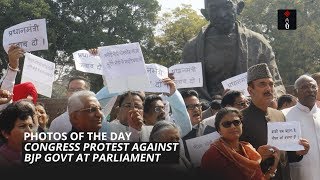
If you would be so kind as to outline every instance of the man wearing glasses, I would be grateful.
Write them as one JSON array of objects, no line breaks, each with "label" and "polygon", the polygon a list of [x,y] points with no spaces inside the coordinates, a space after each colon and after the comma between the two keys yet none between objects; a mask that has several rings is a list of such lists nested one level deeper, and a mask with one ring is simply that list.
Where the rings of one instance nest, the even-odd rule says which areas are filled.
[{"label": "man wearing glasses", "polygon": [[[49,132],[58,132],[62,133],[63,132],[67,132],[71,131],[72,126],[70,122],[68,111],[68,110],[65,112],[57,117],[50,123]],[[74,77],[69,80],[69,81],[67,89],[67,96],[68,98],[72,96],[72,94],[78,91],[86,90],[90,90],[90,84],[85,78],[81,77]]]},{"label": "man wearing glasses", "polygon": [[72,130],[68,133],[75,132],[99,132],[100,128],[102,127],[102,123],[103,117],[102,109],[99,102],[95,96],[95,93],[91,92],[92,91],[82,90],[84,91],[79,91],[74,93],[68,100],[68,112],[72,126]]},{"label": "man wearing glasses", "polygon": [[[191,129],[191,125],[187,110],[186,110],[184,101],[180,93],[176,88],[174,81],[170,78],[164,78],[163,80],[164,84],[168,85],[170,89],[170,93],[167,95],[162,95],[161,97],[157,95],[150,95],[146,97],[144,104],[144,119],[145,125],[150,125],[154,126],[157,121],[166,120],[166,119],[172,121],[180,127],[182,136],[186,135]],[[168,111],[171,106],[172,115],[170,116],[169,117],[169,112],[165,112]],[[164,102],[168,102],[170,107],[166,108]]]},{"label": "man wearing glasses", "polygon": [[[249,102],[242,92],[235,90],[230,90],[226,92],[222,99],[221,104],[222,107],[233,107],[239,109],[237,110],[241,110],[246,108],[249,106]],[[203,120],[203,123],[210,126],[215,127],[215,119],[216,115],[212,116]]]},{"label": "man wearing glasses", "polygon": [[234,90],[230,90],[225,94],[221,103],[223,107],[233,107],[239,109],[237,110],[242,110],[248,107],[249,106],[249,102],[247,98],[246,98],[242,92]]},{"label": "man wearing glasses", "polygon": [[[132,91],[130,92],[126,92],[120,95],[119,96],[118,106],[116,108],[117,114],[117,118],[112,120],[111,122],[104,121],[100,132],[107,132],[108,136],[110,137],[111,132],[119,134],[126,132],[131,132],[131,135],[129,141],[135,142],[140,141],[148,141],[149,135],[152,129],[152,126],[143,126],[143,107],[144,109],[143,103],[146,95],[142,92]],[[127,139],[123,141],[128,141]]]},{"label": "man wearing glasses", "polygon": [[144,123],[147,125],[153,125],[157,122],[160,121],[165,120],[165,106],[163,102],[161,97],[157,95],[152,94],[152,95],[147,96],[145,100],[144,111]]},{"label": "man wearing glasses", "polygon": [[[144,106],[144,101],[145,99],[144,94],[137,92],[131,92],[131,99],[128,92],[120,95],[119,104],[117,108],[118,112],[117,118],[109,123],[103,124],[102,131],[119,133],[124,132],[132,132],[130,141],[138,142],[139,141],[145,142],[149,141],[149,136],[153,127],[153,122],[156,120],[165,120],[164,105],[161,97],[154,99],[148,101],[148,108]],[[183,99],[178,91],[177,91],[173,80],[169,78],[164,78],[163,82],[170,87],[170,94],[166,99],[171,105],[174,114],[177,114],[174,118],[175,123],[180,126],[181,130],[181,134],[185,134],[191,130],[191,125],[186,111],[184,106]],[[150,111],[156,113],[150,117]],[[144,109],[148,109],[145,117]],[[143,118],[147,117],[147,121]],[[156,101],[156,103],[152,102]]]},{"label": "man wearing glasses", "polygon": [[215,128],[208,126],[204,125],[202,122],[202,106],[199,99],[198,94],[195,90],[184,90],[186,91],[182,91],[181,94],[183,98],[186,105],[187,110],[192,126],[193,126],[191,131],[186,135],[182,138],[185,140],[201,136],[215,131]]},{"label": "man wearing glasses", "polygon": [[182,136],[183,144],[184,144],[185,154],[189,161],[191,160],[190,157],[187,146],[186,145],[186,140],[198,137],[216,131],[214,127],[208,126],[202,123],[202,106],[199,99],[198,94],[195,90],[183,90],[181,93],[182,96],[186,105],[186,108],[191,122],[192,128],[193,129],[186,134],[187,135]]}]

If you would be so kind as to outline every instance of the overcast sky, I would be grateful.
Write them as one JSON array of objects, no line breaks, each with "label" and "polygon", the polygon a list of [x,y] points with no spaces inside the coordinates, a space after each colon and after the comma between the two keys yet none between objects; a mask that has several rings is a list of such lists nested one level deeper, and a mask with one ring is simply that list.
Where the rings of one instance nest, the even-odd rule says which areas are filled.
[{"label": "overcast sky", "polygon": [[204,0],[158,0],[159,3],[161,7],[161,10],[162,12],[169,11],[177,7],[182,4],[191,4],[193,8],[194,9],[199,13],[200,13],[200,9],[204,8]]}]

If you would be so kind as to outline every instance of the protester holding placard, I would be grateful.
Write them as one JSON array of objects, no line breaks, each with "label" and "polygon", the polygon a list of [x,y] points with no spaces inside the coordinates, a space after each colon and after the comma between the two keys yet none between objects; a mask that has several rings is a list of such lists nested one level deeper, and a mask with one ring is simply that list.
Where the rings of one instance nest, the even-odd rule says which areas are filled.
[{"label": "protester holding placard", "polygon": [[[251,101],[250,106],[242,111],[243,115],[243,133],[240,140],[248,142],[253,145],[261,155],[263,159],[267,159],[261,166],[263,172],[266,172],[271,164],[273,164],[274,159],[272,150],[270,150],[271,146],[267,145],[268,135],[267,137],[267,122],[284,122],[285,118],[284,114],[280,111],[269,107],[270,103],[274,100],[274,82],[272,76],[268,67],[266,63],[262,63],[250,67],[248,70],[247,80],[248,84],[248,91],[251,97]],[[283,151],[281,153],[279,166],[274,178],[275,179],[290,180],[289,162],[294,162],[299,161],[303,158],[295,154],[295,152],[287,153]]]},{"label": "protester holding placard", "polygon": [[185,90],[181,92],[181,94],[185,102],[186,106],[189,116],[192,126],[193,126],[191,131],[186,135],[183,138],[184,140],[197,137],[206,134],[216,131],[214,130],[216,129],[210,126],[206,126],[206,125],[202,123],[202,106],[198,97],[198,93],[194,90]]},{"label": "protester holding placard", "polygon": [[[145,96],[143,92],[132,91],[123,93],[119,98],[119,104],[116,109],[118,110],[117,118],[110,122],[104,122],[101,130],[109,133],[113,132],[118,133],[126,132],[130,132],[132,133],[130,141],[136,142],[139,141],[145,142],[149,141],[149,136],[154,124],[153,121],[157,120],[164,120],[164,106],[161,97],[153,99],[158,104],[154,104],[148,101],[148,108],[145,108],[144,105]],[[172,110],[172,119],[181,129],[181,134],[184,135],[188,133],[191,129],[191,125],[190,120],[186,111],[182,96],[180,94],[175,88],[174,81],[169,78],[164,78],[164,83],[169,85],[170,89],[170,95],[165,98],[171,106]],[[154,113],[154,116],[150,116],[150,111],[156,111],[160,110],[160,114],[158,113]],[[146,120],[144,120],[144,109],[147,109],[147,113]],[[135,115],[133,119],[129,117]]]},{"label": "protester holding placard", "polygon": [[25,55],[22,74],[21,77],[21,81],[20,83],[28,82],[32,82],[37,90],[38,93],[45,96],[50,98],[52,94],[52,89],[54,80],[55,64],[56,63],[54,63],[42,58],[29,53],[26,53]]},{"label": "protester holding placard", "polygon": [[[9,48],[8,53],[9,61],[7,70],[5,74],[2,78],[3,80],[1,85],[1,89],[3,90],[7,90],[10,96],[11,96],[15,84],[15,80],[17,73],[19,70],[19,59],[23,57],[24,57],[24,50],[17,45],[11,45]],[[8,101],[8,102],[4,104],[0,105],[0,110],[5,108],[8,104],[6,104],[11,101]]]},{"label": "protester holding placard", "polygon": [[169,116],[168,120],[170,120],[176,123],[181,129],[181,135],[183,136],[187,134],[191,129],[191,125],[190,118],[189,118],[187,110],[186,110],[184,101],[180,93],[176,88],[176,85],[172,76],[172,79],[168,77],[162,80],[162,81],[165,85],[169,86],[170,92],[168,95],[164,95],[160,96],[156,95],[151,95],[147,96],[144,102],[144,121],[146,125],[153,125],[158,121],[164,120],[166,119],[165,114],[166,116],[164,101],[168,102],[172,112],[171,116]]},{"label": "protester holding placard", "polygon": [[211,133],[216,131],[214,127],[209,126],[205,125],[202,121],[202,106],[199,99],[198,94],[195,90],[185,90],[181,92],[181,94],[185,102],[186,106],[189,116],[192,126],[192,130],[189,132],[184,136],[182,138],[184,142],[184,146],[186,150],[186,156],[190,161],[190,156],[188,150],[186,146],[186,140],[198,137],[207,134]]},{"label": "protester holding placard", "polygon": [[301,136],[303,141],[305,150],[295,152],[298,155],[304,155],[301,161],[290,164],[290,170],[291,176],[293,180],[318,180],[320,177],[320,138],[320,110],[316,104],[316,100],[318,89],[317,83],[312,77],[305,75],[301,75],[295,82],[294,86],[296,94],[298,98],[297,104],[293,107],[282,110],[286,117],[287,121],[296,121],[300,122],[301,126]]},{"label": "protester holding placard", "polygon": [[231,107],[227,107],[221,109],[216,116],[215,126],[221,137],[215,141],[202,157],[201,167],[206,175],[210,175],[210,177],[218,179],[230,179],[245,180],[249,179],[260,180],[269,179],[277,168],[279,160],[280,154],[279,150],[274,147],[272,148],[276,151],[272,155],[275,159],[274,164],[272,165],[267,173],[263,174],[260,167],[260,163],[264,160],[256,150],[250,143],[242,141],[238,141],[242,133],[242,116],[239,110]]},{"label": "protester holding placard", "polygon": [[46,27],[46,19],[34,19],[32,20],[26,21],[15,25],[8,28],[4,30],[3,35],[3,46],[6,52],[8,52],[9,46],[13,44],[15,44],[19,46],[29,52],[32,51],[43,50],[47,50],[48,48],[47,28]]},{"label": "protester holding placard", "polygon": [[103,132],[107,132],[110,137],[111,132],[119,134],[126,132],[131,132],[130,141],[135,142],[141,141],[144,142],[149,142],[149,136],[153,126],[148,126],[144,125],[143,120],[143,111],[144,107],[143,104],[145,97],[144,92],[136,91],[131,91],[129,92],[125,92],[119,95],[119,99],[118,104],[116,108],[118,112],[116,119],[111,120],[111,122],[103,122],[101,130]]},{"label": "protester holding placard", "polygon": [[[169,96],[162,95],[162,96],[154,94],[151,94],[146,97],[144,103],[144,121],[146,125],[153,125],[158,121],[165,120],[166,118],[165,106],[162,98],[165,98],[164,101],[168,101],[167,97],[175,97],[172,95],[176,95],[178,102],[179,100],[179,95],[181,98],[181,100],[184,107],[184,102],[178,90],[177,92],[176,86],[174,81],[168,77],[167,77],[162,80],[162,83],[166,84],[167,85],[170,91],[170,92]],[[171,104],[170,101],[169,104]]]},{"label": "protester holding placard", "polygon": [[98,47],[98,53],[101,59],[102,70],[102,74],[106,80],[108,84],[108,89],[110,93],[121,93],[127,91],[143,91],[150,87],[150,82],[146,71],[144,58],[142,52],[139,42],[122,44]]},{"label": "protester holding placard", "polygon": [[155,124],[159,121],[165,120],[165,107],[161,97],[157,95],[153,94],[149,95],[148,95],[145,100],[144,111],[144,123],[147,125],[153,125]]}]

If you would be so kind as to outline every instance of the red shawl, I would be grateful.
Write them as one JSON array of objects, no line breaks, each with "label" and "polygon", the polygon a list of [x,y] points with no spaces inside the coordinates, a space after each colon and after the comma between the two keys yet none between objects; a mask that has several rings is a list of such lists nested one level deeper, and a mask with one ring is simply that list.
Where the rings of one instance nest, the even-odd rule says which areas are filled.
[{"label": "red shawl", "polygon": [[[244,156],[238,153],[230,147],[221,138],[217,140],[211,145],[215,146],[218,151],[224,156],[236,165],[241,171],[244,175],[250,179],[254,178],[258,174],[256,173],[261,174],[261,172],[260,163],[262,159],[260,155],[253,147],[250,143],[246,142],[240,141],[240,146],[242,149],[243,154],[244,152]],[[261,177],[262,180],[265,177]]]}]

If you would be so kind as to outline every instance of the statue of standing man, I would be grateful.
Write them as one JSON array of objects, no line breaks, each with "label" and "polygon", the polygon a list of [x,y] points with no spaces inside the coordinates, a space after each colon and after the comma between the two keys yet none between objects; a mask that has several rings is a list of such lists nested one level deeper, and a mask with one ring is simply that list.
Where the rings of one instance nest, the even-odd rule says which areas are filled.
[{"label": "statue of standing man", "polygon": [[200,88],[193,88],[199,92],[200,98],[211,101],[213,96],[223,94],[224,89],[221,82],[236,75],[246,72],[249,67],[260,63],[266,63],[271,71],[275,85],[275,89],[278,96],[286,93],[277,66],[274,53],[268,41],[260,34],[252,31],[244,27],[241,23],[237,21],[237,15],[240,14],[244,7],[244,2],[241,0],[205,0],[205,9],[201,9],[203,16],[210,22],[207,26],[203,27],[201,32],[187,43],[183,50],[182,63],[187,63],[202,62],[204,85]]}]

